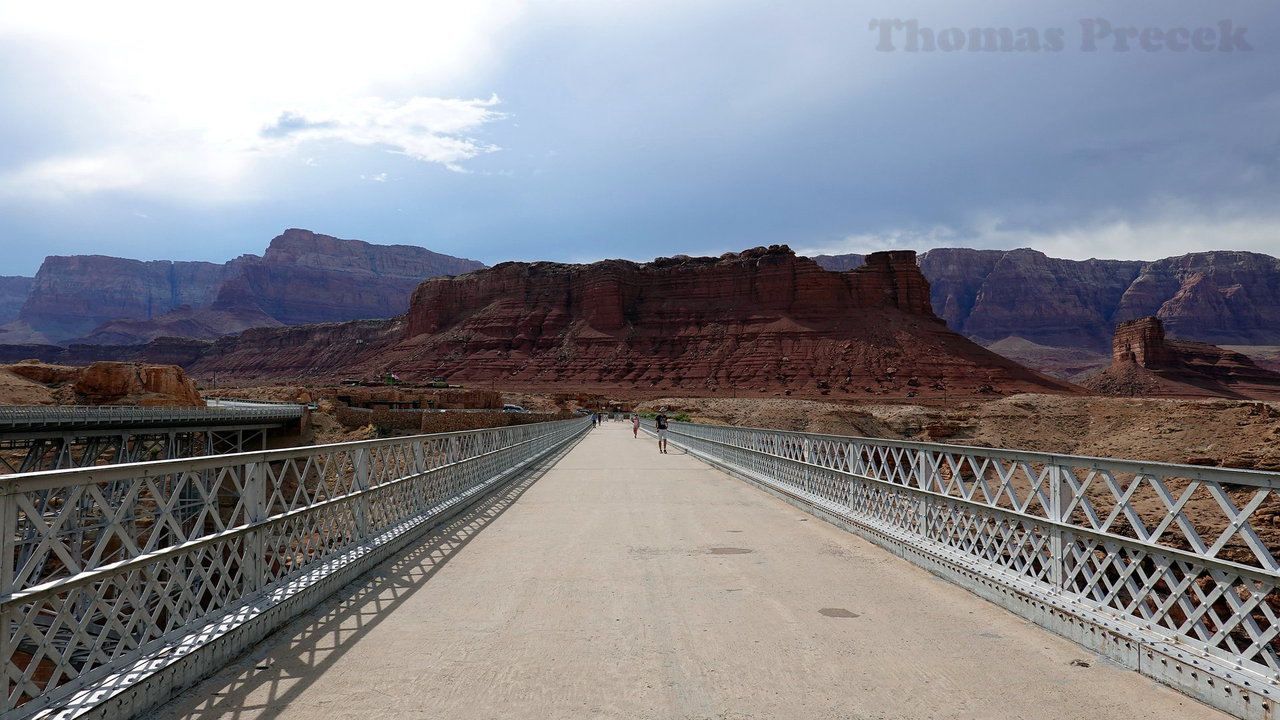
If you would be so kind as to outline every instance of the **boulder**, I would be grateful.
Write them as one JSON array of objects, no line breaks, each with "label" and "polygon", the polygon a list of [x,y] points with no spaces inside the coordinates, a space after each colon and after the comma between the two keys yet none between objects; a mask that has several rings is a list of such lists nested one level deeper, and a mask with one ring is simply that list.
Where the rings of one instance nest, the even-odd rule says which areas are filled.
[{"label": "boulder", "polygon": [[121,404],[200,406],[205,405],[194,383],[181,368],[172,365],[152,366],[114,362],[96,362],[81,370],[71,388],[78,404],[96,405]]}]

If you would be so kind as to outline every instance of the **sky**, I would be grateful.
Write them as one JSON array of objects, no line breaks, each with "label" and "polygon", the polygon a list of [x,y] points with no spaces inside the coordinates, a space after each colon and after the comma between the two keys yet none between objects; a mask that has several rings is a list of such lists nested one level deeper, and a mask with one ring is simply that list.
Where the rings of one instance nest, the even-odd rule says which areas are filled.
[{"label": "sky", "polygon": [[33,275],[46,255],[97,254],[146,259],[223,261],[245,253],[261,254],[271,238],[291,226],[379,244],[408,244],[485,262],[709,255],[782,242],[807,254],[941,247],[1036,248],[1056,257],[1148,259],[1219,248],[1280,254],[1280,5],[1271,0],[1079,2],[782,0],[499,0],[219,3],[45,1],[0,3],[0,275]]}]

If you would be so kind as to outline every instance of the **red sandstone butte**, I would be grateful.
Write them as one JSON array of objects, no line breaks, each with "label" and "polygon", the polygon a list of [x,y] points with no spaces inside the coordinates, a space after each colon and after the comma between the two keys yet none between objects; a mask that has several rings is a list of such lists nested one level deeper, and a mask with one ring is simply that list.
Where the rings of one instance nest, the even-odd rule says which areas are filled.
[{"label": "red sandstone butte", "polygon": [[834,273],[780,245],[712,258],[660,258],[646,265],[614,259],[586,265],[550,263],[506,263],[459,277],[430,279],[418,285],[406,314],[392,321],[257,330],[220,341],[191,369],[196,375],[218,379],[334,377],[395,371],[408,380],[440,376],[468,384],[682,390],[693,393],[791,393],[859,397],[997,393],[1022,391],[1076,393],[1080,388],[1027,369],[948,330],[929,307],[929,288],[912,251],[874,253],[859,269]]},{"label": "red sandstone butte", "polygon": [[1280,373],[1260,368],[1247,356],[1206,343],[1166,338],[1162,321],[1155,317],[1145,317],[1119,324],[1115,331],[1111,366],[1086,380],[1085,386],[1102,394],[1127,396],[1216,397],[1274,400],[1280,399]]},{"label": "red sandstone butte", "polygon": [[205,406],[195,384],[180,367],[172,365],[152,365],[118,362],[95,362],[85,368],[44,364],[37,361],[27,361],[5,367],[8,372],[44,385],[53,390],[55,399],[61,404],[90,405],[142,405]]}]

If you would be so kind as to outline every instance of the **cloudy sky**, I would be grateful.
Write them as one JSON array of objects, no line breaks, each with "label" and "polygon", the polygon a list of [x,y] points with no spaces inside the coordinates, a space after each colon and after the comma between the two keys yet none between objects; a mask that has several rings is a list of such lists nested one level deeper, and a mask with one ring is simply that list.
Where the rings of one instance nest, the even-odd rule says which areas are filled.
[{"label": "cloudy sky", "polygon": [[1196,250],[1241,248],[1280,255],[1280,7],[1272,0],[1126,2],[722,0],[521,0],[203,3],[46,1],[0,3],[0,275],[33,274],[44,255],[91,253],[140,258],[218,261],[263,250],[270,238],[289,226],[382,244],[414,244],[491,263],[512,259],[586,260],[720,252],[783,242],[805,252],[862,252],[884,248],[1035,247],[1058,257],[1154,258]]}]

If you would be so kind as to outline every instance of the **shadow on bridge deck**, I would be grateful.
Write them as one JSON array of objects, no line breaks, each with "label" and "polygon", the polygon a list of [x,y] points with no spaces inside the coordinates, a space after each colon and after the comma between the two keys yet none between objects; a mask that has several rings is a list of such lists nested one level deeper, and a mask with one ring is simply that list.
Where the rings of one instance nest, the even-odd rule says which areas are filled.
[{"label": "shadow on bridge deck", "polygon": [[380,568],[157,714],[156,718],[357,718],[380,717],[557,718],[1126,718],[1223,718],[1227,716],[1132,672],[1108,665],[1085,650],[674,450],[660,456],[651,438],[632,439],[629,425],[608,422],[577,445],[430,537],[406,556]]}]

